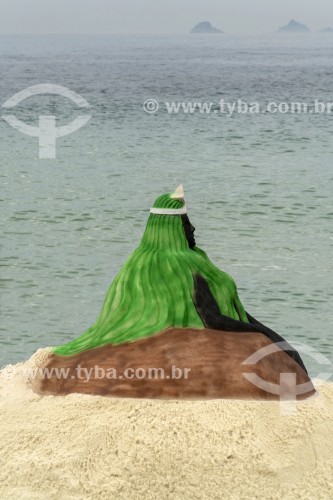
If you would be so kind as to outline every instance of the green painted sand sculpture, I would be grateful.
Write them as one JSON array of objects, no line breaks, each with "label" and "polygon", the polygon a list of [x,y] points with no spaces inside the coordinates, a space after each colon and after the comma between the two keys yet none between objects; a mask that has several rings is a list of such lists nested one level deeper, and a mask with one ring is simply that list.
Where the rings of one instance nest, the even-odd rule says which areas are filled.
[{"label": "green painted sand sculpture", "polygon": [[[315,392],[300,355],[278,334],[259,322],[246,311],[240,301],[235,283],[231,277],[217,268],[195,243],[194,228],[189,221],[182,185],[173,193],[160,196],[151,209],[142,241],[124,265],[108,290],[103,307],[95,324],[75,340],[52,350],[43,367],[53,376],[43,376],[43,369],[32,383],[35,392],[42,394],[63,395],[78,393],[114,397],[200,399],[224,398],[253,399],[306,398],[312,396]],[[245,362],[255,356],[258,361],[254,364]],[[280,377],[286,374],[292,374],[288,382]],[[85,380],[82,369],[90,375]],[[258,357],[264,348],[266,355]],[[65,373],[59,378],[56,373]],[[176,366],[178,375],[173,374]],[[253,383],[253,375],[258,383]]]}]

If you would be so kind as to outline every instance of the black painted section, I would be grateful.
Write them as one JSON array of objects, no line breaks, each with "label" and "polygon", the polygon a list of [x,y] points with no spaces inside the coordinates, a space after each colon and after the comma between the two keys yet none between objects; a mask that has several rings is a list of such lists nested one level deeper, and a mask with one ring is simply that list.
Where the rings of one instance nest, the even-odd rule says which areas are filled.
[{"label": "black painted section", "polygon": [[194,236],[195,228],[191,223],[187,214],[182,214],[184,215],[181,215],[183,226],[186,238],[189,244],[190,249],[194,248],[196,244],[195,238]]},{"label": "black painted section", "polygon": [[[194,303],[198,313],[206,327],[217,330],[222,330],[232,332],[257,332],[263,334],[275,343],[282,342],[286,342],[284,338],[258,321],[246,312],[249,322],[249,323],[233,319],[221,314],[219,307],[210,289],[208,284],[204,278],[196,274],[194,277],[195,292],[194,297]],[[288,343],[287,344],[290,349],[284,351],[299,364],[305,371],[307,373],[305,366],[298,352]]]}]

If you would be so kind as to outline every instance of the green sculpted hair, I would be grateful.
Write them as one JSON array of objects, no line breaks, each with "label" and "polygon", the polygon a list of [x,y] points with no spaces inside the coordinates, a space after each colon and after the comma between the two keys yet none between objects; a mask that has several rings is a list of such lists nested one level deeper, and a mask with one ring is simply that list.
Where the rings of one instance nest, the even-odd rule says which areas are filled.
[{"label": "green sculpted hair", "polygon": [[[218,269],[209,259],[204,251],[197,247],[190,249],[184,230],[181,215],[160,215],[150,214],[141,242],[123,266],[108,290],[103,307],[95,324],[79,337],[65,345],[55,348],[54,352],[59,355],[71,355],[90,349],[109,344],[120,344],[156,334],[170,327],[184,328],[188,327],[202,329],[204,326],[193,302],[194,286],[193,274],[198,274],[205,278],[219,306],[221,313],[232,318],[248,322],[247,316],[239,299],[234,281],[228,274]],[[183,207],[184,201],[171,198],[169,193],[158,197],[153,207],[178,209]]]}]

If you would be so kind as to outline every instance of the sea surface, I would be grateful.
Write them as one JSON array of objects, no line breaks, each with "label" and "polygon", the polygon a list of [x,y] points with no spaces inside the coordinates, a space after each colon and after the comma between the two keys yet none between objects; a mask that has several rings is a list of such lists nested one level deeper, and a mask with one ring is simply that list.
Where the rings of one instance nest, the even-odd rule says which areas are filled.
[{"label": "sea surface", "polygon": [[[196,35],[170,36],[0,36],[0,104],[27,87],[44,83],[62,85],[80,94],[91,105],[90,109],[80,109],[65,97],[44,95],[30,97],[11,110],[1,109],[1,115],[11,114],[35,127],[41,115],[57,116],[57,126],[68,124],[75,116],[90,114],[91,118],[87,125],[71,135],[57,139],[56,159],[39,159],[38,139],[23,134],[0,119],[1,233],[1,287],[0,366],[25,360],[38,348],[62,344],[76,337],[96,321],[108,288],[120,267],[140,241],[151,204],[160,193],[172,191],[183,182],[197,242],[218,266],[233,276],[238,286],[240,297],[248,312],[278,332],[291,342],[311,351],[303,357],[313,377],[333,369],[329,362],[333,360],[333,273],[332,260],[333,238],[333,114],[266,113],[222,115],[217,106],[220,100],[258,102],[264,106],[269,102],[333,102],[333,36],[314,34],[294,36],[277,35],[250,37]],[[212,102],[217,112],[168,114],[164,103],[173,101]],[[156,113],[148,113],[142,108],[146,99],[155,99],[161,107]]]}]

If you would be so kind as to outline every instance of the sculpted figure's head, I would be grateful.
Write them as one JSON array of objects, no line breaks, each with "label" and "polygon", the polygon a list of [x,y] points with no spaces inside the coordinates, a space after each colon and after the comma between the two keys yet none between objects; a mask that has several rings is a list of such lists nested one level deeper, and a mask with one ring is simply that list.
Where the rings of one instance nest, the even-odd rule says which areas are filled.
[{"label": "sculpted figure's head", "polygon": [[[152,219],[148,220],[148,226],[156,229],[154,237],[154,246],[156,246],[156,241],[164,242],[164,248],[169,247],[172,241],[174,249],[179,248],[188,248],[192,249],[197,245],[194,236],[195,228],[191,223],[187,214],[187,209],[184,198],[184,191],[181,184],[173,194],[165,194],[156,199],[154,204],[150,211]],[[146,236],[151,236],[146,233]]]}]

